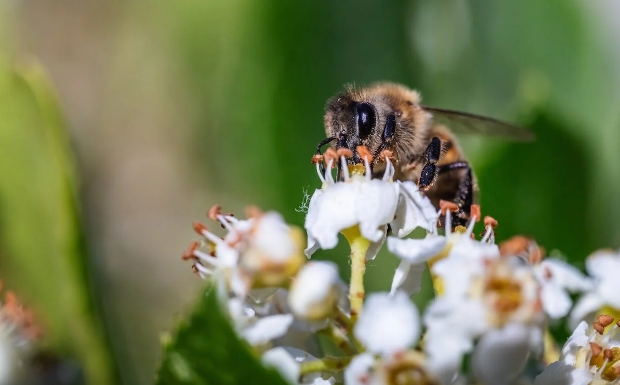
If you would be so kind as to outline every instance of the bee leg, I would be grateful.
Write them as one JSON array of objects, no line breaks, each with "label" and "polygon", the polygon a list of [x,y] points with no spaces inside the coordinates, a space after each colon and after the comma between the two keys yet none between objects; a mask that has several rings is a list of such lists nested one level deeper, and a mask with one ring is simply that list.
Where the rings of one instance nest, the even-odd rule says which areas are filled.
[{"label": "bee leg", "polygon": [[418,183],[419,188],[424,191],[428,190],[436,179],[438,172],[438,168],[436,164],[439,160],[442,153],[442,145],[441,140],[437,137],[433,137],[430,143],[425,151],[424,158],[426,162],[421,172],[420,177]]},{"label": "bee leg", "polygon": [[459,208],[457,212],[452,213],[452,222],[454,226],[460,225],[465,226],[470,216],[474,196],[473,191],[474,182],[471,168],[467,162],[463,161],[462,161],[440,166],[439,173],[456,169],[466,169],[460,181],[456,195],[453,201]]}]

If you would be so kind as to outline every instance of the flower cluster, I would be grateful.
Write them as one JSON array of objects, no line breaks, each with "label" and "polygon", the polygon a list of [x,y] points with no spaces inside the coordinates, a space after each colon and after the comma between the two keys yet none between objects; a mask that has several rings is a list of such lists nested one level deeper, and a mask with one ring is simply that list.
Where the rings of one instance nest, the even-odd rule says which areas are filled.
[{"label": "flower cluster", "polygon": [[[546,384],[620,384],[620,346],[615,318],[620,314],[619,283],[614,277],[620,270],[620,254],[611,251],[595,253],[585,263],[589,276],[558,258],[546,258],[544,250],[528,237],[516,236],[498,245],[494,242],[497,221],[489,216],[482,218],[480,206],[472,206],[468,227],[451,225],[452,214],[460,208],[453,203],[442,201],[436,209],[413,182],[395,180],[395,168],[389,150],[379,154],[383,172],[379,177],[371,171],[372,155],[361,146],[356,150],[363,164],[352,164],[350,149],[332,150],[313,158],[322,186],[313,193],[305,220],[307,244],[300,230],[285,223],[280,214],[248,208],[247,219],[239,219],[215,205],[207,215],[227,231],[222,238],[198,222],[193,227],[202,238],[192,243],[182,258],[192,260],[195,273],[215,283],[237,332],[260,355],[265,365],[274,367],[292,384],[325,384],[344,383],[348,385],[413,384]],[[382,246],[401,260],[388,291],[366,295],[364,281],[367,260],[375,259]],[[341,233],[350,245],[351,280],[348,285],[341,280],[336,263],[309,260],[318,249],[333,249]],[[421,288],[422,273],[428,266],[436,296],[421,313],[409,297]],[[576,329],[560,353],[551,335],[549,327],[558,327],[565,316]],[[325,357],[316,335],[320,334],[333,342],[334,351]],[[474,227],[481,221],[485,231],[478,237],[474,235]],[[411,238],[414,229],[427,233],[423,238]],[[580,296],[573,309],[573,297]],[[586,321],[593,322],[590,333]]]}]

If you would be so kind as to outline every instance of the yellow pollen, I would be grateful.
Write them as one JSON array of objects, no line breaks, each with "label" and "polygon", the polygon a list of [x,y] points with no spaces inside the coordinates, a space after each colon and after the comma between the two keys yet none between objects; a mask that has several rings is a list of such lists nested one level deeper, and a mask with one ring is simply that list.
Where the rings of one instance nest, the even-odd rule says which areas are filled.
[{"label": "yellow pollen", "polygon": [[[616,347],[611,349],[611,357],[605,367],[601,375],[601,379],[608,381],[613,381],[617,379],[618,375],[615,369],[619,366],[618,362],[620,361],[620,348]],[[590,361],[590,366],[596,366],[597,370],[602,366],[605,360],[604,354],[599,354],[599,355],[592,357]]]},{"label": "yellow pollen", "polygon": [[467,229],[465,226],[459,225],[454,228],[454,232],[457,233],[463,234],[466,233]]},{"label": "yellow pollen", "polygon": [[511,313],[520,307],[523,301],[521,293],[521,286],[518,282],[513,281],[506,277],[492,277],[485,282],[485,287],[484,291],[488,293],[493,300],[494,306],[497,311],[501,313]]},{"label": "yellow pollen", "polygon": [[366,170],[364,164],[356,164],[354,165],[350,165],[348,166],[349,172],[351,176],[356,175],[365,175]]},{"label": "yellow pollen", "polygon": [[389,385],[438,385],[438,382],[428,374],[424,367],[424,359],[416,352],[411,351],[406,353],[401,357],[396,358],[396,360],[391,363],[386,365],[385,370],[385,383]]}]

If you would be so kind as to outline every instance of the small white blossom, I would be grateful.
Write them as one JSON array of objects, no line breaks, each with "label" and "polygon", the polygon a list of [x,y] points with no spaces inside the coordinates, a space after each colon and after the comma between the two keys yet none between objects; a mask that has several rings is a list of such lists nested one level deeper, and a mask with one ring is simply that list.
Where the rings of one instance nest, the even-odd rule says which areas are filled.
[{"label": "small white blossom", "polygon": [[590,288],[586,290],[575,306],[570,316],[570,323],[573,327],[604,307],[608,307],[616,311],[620,311],[620,278],[620,253],[611,251],[600,251],[590,255],[586,261],[586,269],[588,273],[592,278],[593,282]]},{"label": "small white blossom", "polygon": [[[443,294],[436,298],[427,309],[425,320],[428,328],[425,342],[425,350],[429,354],[430,364],[435,371],[444,375],[443,380],[458,372],[463,354],[474,351],[473,367],[477,374],[485,379],[493,377],[498,384],[513,380],[526,362],[529,352],[539,349],[542,343],[541,327],[544,320],[539,297],[539,286],[530,267],[514,263],[493,253],[489,254],[483,245],[464,236],[455,243],[448,257],[437,262],[433,267],[433,273],[439,276],[443,285]],[[494,371],[499,369],[503,377]]]},{"label": "small white blossom", "polygon": [[544,310],[551,319],[558,319],[567,315],[571,308],[572,302],[569,293],[574,293],[588,290],[592,285],[591,281],[576,268],[561,260],[553,258],[545,258],[539,263],[533,265],[534,271],[537,278],[541,285],[541,297]]},{"label": "small white blossom", "polygon": [[[262,213],[255,209],[249,210],[251,217],[246,220],[240,220],[229,214],[221,214],[219,206],[214,206],[209,212],[209,216],[220,223],[228,231],[223,239],[208,230],[206,226],[199,223],[194,224],[194,230],[205,238],[200,242],[193,242],[184,255],[184,259],[194,259],[194,270],[203,278],[213,278],[219,284],[231,289],[237,296],[244,297],[252,287],[277,286],[288,282],[289,277],[297,272],[303,263],[303,236],[299,229],[287,225],[279,214],[274,212]],[[209,251],[201,251],[200,246],[207,246]]]},{"label": "small white blossom", "polygon": [[272,367],[278,371],[282,376],[285,379],[291,384],[297,384],[300,373],[300,365],[290,353],[283,347],[278,347],[265,352],[262,356],[262,361],[265,366]]},{"label": "small white blossom", "polygon": [[361,315],[355,327],[354,332],[359,341],[363,343],[370,352],[387,356],[404,351],[413,346],[419,338],[420,328],[419,313],[406,294],[399,292],[392,296],[386,293],[377,293],[369,295],[365,303],[364,311]]},{"label": "small white blossom", "polygon": [[303,267],[294,279],[289,292],[288,301],[289,307],[296,316],[302,319],[309,320],[318,320],[326,318],[333,313],[335,307],[339,296],[340,280],[337,264],[330,262],[322,262],[309,262]]},{"label": "small white blossom", "polygon": [[394,168],[389,158],[385,157],[386,167],[382,179],[372,179],[370,165],[366,159],[364,172],[354,172],[351,176],[345,157],[341,156],[344,181],[335,182],[331,170],[334,160],[330,158],[324,175],[321,171],[317,162],[317,171],[323,184],[321,190],[316,190],[311,199],[305,222],[305,227],[308,233],[308,247],[305,252],[308,257],[319,248],[330,249],[337,245],[339,232],[355,226],[359,227],[361,235],[372,242],[367,255],[367,259],[373,259],[384,241],[388,223],[391,227],[393,232],[399,236],[405,236],[417,227],[430,228],[435,225],[437,215],[429,200],[419,192],[416,185],[411,182],[393,182]]},{"label": "small white blossom", "polygon": [[[613,324],[613,319],[608,316],[599,316],[597,323],[599,331],[589,331],[588,325],[584,320],[577,326],[562,349],[562,355],[558,361],[549,365],[536,379],[533,385],[617,385],[620,381],[620,360],[620,334],[616,323],[605,332],[604,327]],[[600,325],[602,321],[606,325]]]},{"label": "small white blossom", "polygon": [[238,298],[231,298],[228,302],[228,309],[238,333],[241,336],[250,344],[254,346],[263,346],[275,339],[283,336],[287,332],[293,321],[294,317],[290,314],[278,314],[261,317],[257,317],[255,310]]},{"label": "small white blossom", "polygon": [[391,385],[403,383],[405,384],[426,385],[439,385],[440,383],[436,377],[428,370],[424,356],[418,352],[414,351],[407,351],[392,357],[384,357],[379,361],[370,353],[364,353],[357,356],[351,361],[344,373],[345,385]]}]

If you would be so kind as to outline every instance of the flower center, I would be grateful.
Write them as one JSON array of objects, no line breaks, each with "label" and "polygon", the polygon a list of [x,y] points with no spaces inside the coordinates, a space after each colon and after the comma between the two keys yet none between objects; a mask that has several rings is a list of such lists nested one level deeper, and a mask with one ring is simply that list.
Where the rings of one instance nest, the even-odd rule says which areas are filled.
[{"label": "flower center", "polygon": [[415,352],[407,352],[401,356],[399,355],[394,362],[387,364],[385,368],[386,372],[386,384],[391,385],[438,385],[439,383],[432,377],[428,373],[424,367],[424,359]]},{"label": "flower center", "polygon": [[510,277],[500,276],[494,276],[486,281],[485,288],[484,290],[491,299],[494,306],[495,310],[501,313],[511,313],[520,307],[523,302],[521,292],[522,291],[521,284],[510,279]]}]

